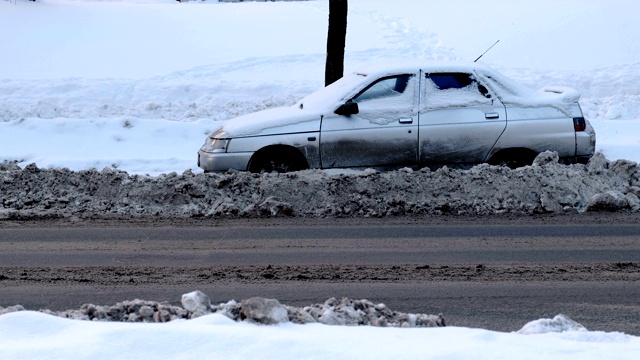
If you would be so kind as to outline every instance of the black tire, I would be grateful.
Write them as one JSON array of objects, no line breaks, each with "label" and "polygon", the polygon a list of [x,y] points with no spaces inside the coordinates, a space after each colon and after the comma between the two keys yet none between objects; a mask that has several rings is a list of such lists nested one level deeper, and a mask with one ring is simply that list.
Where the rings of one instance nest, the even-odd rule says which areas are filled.
[{"label": "black tire", "polygon": [[271,172],[284,173],[307,169],[308,167],[306,160],[300,152],[296,148],[280,147],[262,149],[251,158],[248,166],[248,170],[253,173]]},{"label": "black tire", "polygon": [[508,150],[505,150],[495,154],[488,163],[492,165],[502,166],[506,166],[511,169],[515,169],[521,167],[527,166],[532,164],[534,160],[537,155],[534,151],[527,149],[512,149]]}]

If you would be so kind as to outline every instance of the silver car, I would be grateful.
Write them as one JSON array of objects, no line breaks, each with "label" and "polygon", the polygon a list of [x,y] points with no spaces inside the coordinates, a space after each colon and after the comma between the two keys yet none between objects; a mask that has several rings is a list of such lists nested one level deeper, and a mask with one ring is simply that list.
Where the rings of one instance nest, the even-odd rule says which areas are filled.
[{"label": "silver car", "polygon": [[255,172],[287,172],[311,168],[414,167],[450,165],[471,165],[485,162],[516,167],[531,164],[536,155],[547,150],[556,151],[564,163],[585,162],[593,155],[595,148],[595,132],[583,115],[578,101],[580,96],[576,90],[559,86],[545,87],[536,91],[515,83],[492,69],[476,63],[446,63],[413,65],[381,65],[364,69],[348,74],[338,81],[304,98],[293,106],[271,109],[242,116],[226,121],[208,137],[198,153],[198,164],[206,173],[231,169]]}]

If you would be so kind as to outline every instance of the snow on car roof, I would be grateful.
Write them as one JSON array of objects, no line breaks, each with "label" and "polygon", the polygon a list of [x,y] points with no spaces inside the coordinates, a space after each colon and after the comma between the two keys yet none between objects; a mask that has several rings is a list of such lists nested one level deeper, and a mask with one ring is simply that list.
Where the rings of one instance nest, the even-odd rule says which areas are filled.
[{"label": "snow on car roof", "polygon": [[422,61],[418,62],[412,61],[407,61],[403,62],[384,62],[367,66],[358,69],[353,73],[370,76],[379,77],[405,73],[410,74],[414,74],[421,70],[427,72],[435,71],[440,72],[472,72],[478,70],[494,72],[494,70],[479,63],[470,62],[444,61]]},{"label": "snow on car roof", "polygon": [[354,95],[370,82],[381,77],[403,74],[416,74],[421,70],[428,72],[432,71],[445,72],[465,72],[474,73],[475,70],[481,70],[484,72],[493,72],[495,71],[481,64],[470,62],[434,61],[410,62],[412,61],[399,62],[385,62],[374,64],[359,68],[352,72],[344,74],[344,77],[330,85],[311,94],[299,101],[296,106],[302,109],[314,111],[319,113],[332,112],[339,106]]},{"label": "snow on car roof", "polygon": [[426,73],[436,72],[440,73],[447,72],[461,72],[473,74],[485,85],[491,87],[501,101],[507,105],[530,108],[548,106],[556,108],[566,114],[571,114],[571,108],[575,106],[580,96],[579,92],[571,88],[560,86],[546,86],[537,91],[529,88],[503,75],[491,67],[479,63],[464,61],[423,61],[419,62],[408,61],[404,62],[389,62],[370,65],[354,71],[353,73],[376,79],[387,76],[402,74],[417,74],[420,70]]},{"label": "snow on car roof", "polygon": [[475,74],[482,83],[492,88],[502,102],[506,105],[531,108],[549,106],[557,109],[568,115],[572,114],[571,110],[577,103],[580,97],[580,93],[574,89],[562,86],[546,86],[536,91],[525,86],[503,75],[494,69],[480,63],[470,62],[440,61],[418,62],[382,63],[368,66],[355,71],[355,73],[375,78],[400,74],[414,74],[421,70],[426,73],[437,72],[462,72]]}]

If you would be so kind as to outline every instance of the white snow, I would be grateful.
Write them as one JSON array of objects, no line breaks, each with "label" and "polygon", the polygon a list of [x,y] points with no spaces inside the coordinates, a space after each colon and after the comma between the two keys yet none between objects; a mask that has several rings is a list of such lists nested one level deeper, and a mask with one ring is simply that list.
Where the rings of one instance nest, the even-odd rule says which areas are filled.
[{"label": "white snow", "polygon": [[588,331],[580,324],[561,314],[560,314],[551,319],[541,319],[527,323],[524,327],[519,330],[518,333],[530,335],[531,334],[540,334],[552,332],[557,332],[561,333],[567,331]]},{"label": "white snow", "polygon": [[[40,167],[66,167],[74,170],[111,167],[145,175],[196,170],[196,153],[207,133],[219,127],[220,121],[256,111],[294,103],[323,86],[328,1],[221,4],[214,1],[134,0],[110,1],[2,0],[0,4],[0,161],[17,161],[21,167],[34,162]],[[525,1],[350,0],[345,70],[349,72],[375,61],[414,60],[473,60],[497,40],[501,41],[479,61],[534,90],[548,86],[566,86],[579,90],[582,109],[597,131],[597,148],[610,159],[640,160],[640,22],[636,21],[640,4],[635,0]],[[464,328],[401,329],[282,324],[268,327],[232,322],[222,315],[208,315],[192,320],[158,324],[97,323],[63,319],[31,311],[0,315],[0,359],[252,358],[273,359],[327,358],[568,359],[636,359],[640,351],[640,338],[619,333],[588,331],[544,318],[525,327],[530,335]]]},{"label": "white snow", "polygon": [[237,323],[222,315],[212,314],[189,320],[177,320],[167,323],[107,323],[65,319],[30,311],[23,311],[0,315],[0,358],[5,360],[14,359],[201,359],[420,359],[571,359],[581,360],[604,359],[636,359],[640,349],[640,338],[620,333],[609,333],[568,329],[563,332],[549,332],[529,335],[456,327],[432,328],[383,328],[367,326],[332,326],[320,324],[299,325],[290,323],[274,325],[256,325],[242,322]]}]

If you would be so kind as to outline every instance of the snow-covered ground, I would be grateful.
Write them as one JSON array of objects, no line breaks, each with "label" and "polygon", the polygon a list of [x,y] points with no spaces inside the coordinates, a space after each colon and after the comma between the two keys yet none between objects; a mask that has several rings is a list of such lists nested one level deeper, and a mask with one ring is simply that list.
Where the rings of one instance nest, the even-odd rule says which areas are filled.
[{"label": "snow-covered ground", "polygon": [[636,359],[640,350],[640,338],[623,334],[581,330],[560,325],[550,319],[542,319],[527,325],[529,334],[499,332],[458,327],[422,328],[383,328],[367,326],[334,326],[319,324],[299,324],[259,325],[235,322],[222,315],[208,315],[190,320],[181,320],[156,324],[92,322],[66,319],[35,312],[16,312],[0,316],[0,359],[89,359],[93,360],[130,359],[386,359],[560,359],[564,360],[619,359]]},{"label": "snow-covered ground", "polygon": [[[111,167],[134,173],[153,175],[196,168],[196,152],[217,121],[261,109],[290,104],[323,85],[328,1],[221,4],[212,1],[179,3],[173,0],[92,1],[4,0],[0,2],[0,132],[0,161],[17,161],[21,167],[34,162],[40,167],[64,167],[74,170]],[[634,0],[595,0],[479,1],[350,0],[346,61],[347,72],[375,60],[407,59],[473,60],[499,38],[500,43],[480,60],[533,89],[548,85],[566,85],[580,90],[582,109],[597,131],[597,148],[609,159],[640,160],[640,23],[636,19],[640,4]],[[501,333],[469,328],[401,329],[282,324],[268,327],[233,322],[218,314],[164,324],[132,324],[80,322],[32,312],[19,312],[0,316],[0,359],[225,358],[370,358],[611,359],[636,359],[640,349],[640,337],[567,328],[561,333],[545,319],[532,323],[542,334]]]}]

